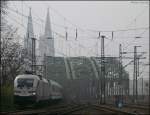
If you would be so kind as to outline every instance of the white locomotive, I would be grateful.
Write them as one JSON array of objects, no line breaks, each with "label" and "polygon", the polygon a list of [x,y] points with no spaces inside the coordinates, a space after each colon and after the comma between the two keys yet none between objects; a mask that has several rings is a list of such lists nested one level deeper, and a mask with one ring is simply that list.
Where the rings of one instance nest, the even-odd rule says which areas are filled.
[{"label": "white locomotive", "polygon": [[61,100],[62,98],[62,86],[56,82],[51,80],[46,80],[46,79],[36,75],[29,74],[25,74],[23,75],[19,75],[15,78],[14,83],[14,99],[15,103],[24,102],[35,102],[51,100]]}]

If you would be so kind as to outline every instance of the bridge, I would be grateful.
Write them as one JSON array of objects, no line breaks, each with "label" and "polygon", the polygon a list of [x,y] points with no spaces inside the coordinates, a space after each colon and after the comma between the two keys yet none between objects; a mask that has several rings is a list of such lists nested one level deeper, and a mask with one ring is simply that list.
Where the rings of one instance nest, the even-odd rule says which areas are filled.
[{"label": "bridge", "polygon": [[116,95],[129,95],[129,77],[126,71],[124,70],[122,74],[124,75],[121,78],[119,75],[119,71],[120,67],[119,62],[117,58],[109,57],[105,58],[105,81],[102,79],[101,74],[101,66],[100,62],[101,58],[99,57],[89,57],[91,58],[83,57],[69,57],[65,58],[61,57],[53,57],[47,56],[46,59],[46,78],[54,80],[61,84],[63,86],[67,96],[66,98],[70,100],[71,99],[75,101],[86,101],[94,101],[99,100],[102,95],[101,92],[101,82],[105,82],[105,94],[108,99],[107,100],[109,103],[109,96]]}]

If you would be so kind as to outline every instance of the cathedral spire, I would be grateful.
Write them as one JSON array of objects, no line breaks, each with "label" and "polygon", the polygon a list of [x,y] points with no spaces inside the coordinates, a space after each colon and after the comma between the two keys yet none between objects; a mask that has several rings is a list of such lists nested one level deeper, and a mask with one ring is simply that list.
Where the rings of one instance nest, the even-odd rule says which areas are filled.
[{"label": "cathedral spire", "polygon": [[52,33],[50,19],[49,12],[49,8],[47,8],[47,14],[45,28],[45,33],[44,34],[46,38],[52,38]]},{"label": "cathedral spire", "polygon": [[49,12],[49,7],[47,10],[46,22],[45,25],[45,31],[43,36],[40,36],[39,49],[39,53],[41,57],[42,60],[44,60],[44,56],[46,53],[46,56],[53,56],[54,57],[55,56],[55,52],[54,41],[52,34],[51,24]]},{"label": "cathedral spire", "polygon": [[28,22],[27,27],[27,31],[26,36],[27,38],[31,38],[34,37],[33,28],[32,18],[31,11],[31,7],[29,10]]},{"label": "cathedral spire", "polygon": [[26,37],[25,35],[24,46],[26,50],[27,48],[28,53],[31,54],[32,46],[32,39],[34,36],[33,27],[32,18],[31,11],[31,7],[29,10],[28,22],[27,25]]},{"label": "cathedral spire", "polygon": [[32,18],[31,11],[31,7],[29,10],[29,14],[28,18],[27,27],[26,35],[24,39],[24,48],[26,49],[27,53],[27,55],[25,55],[29,58],[26,60],[28,60],[26,64],[25,65],[25,69],[27,70],[31,70],[31,66],[32,54],[33,54],[32,49],[32,39],[34,36],[33,27]]}]

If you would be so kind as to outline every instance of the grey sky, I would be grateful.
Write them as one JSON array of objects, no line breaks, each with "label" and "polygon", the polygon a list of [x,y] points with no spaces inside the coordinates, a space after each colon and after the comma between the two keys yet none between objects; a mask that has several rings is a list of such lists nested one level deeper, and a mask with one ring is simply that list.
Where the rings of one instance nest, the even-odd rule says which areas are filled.
[{"label": "grey sky", "polygon": [[[50,11],[50,16],[52,24],[52,30],[59,33],[65,37],[65,29],[66,28],[54,25],[55,24],[62,25],[67,27],[68,35],[68,41],[66,42],[65,38],[58,36],[53,33],[55,40],[55,44],[56,56],[96,56],[97,52],[97,41],[98,43],[98,53],[100,56],[100,40],[95,39],[98,37],[98,33],[91,30],[110,31],[125,29],[145,27],[149,27],[149,7],[148,3],[132,3],[129,1],[106,1],[108,2],[100,1],[85,1],[87,2],[79,1],[47,1],[42,2],[40,1],[29,1],[31,2],[25,1],[21,2],[17,1],[11,1],[10,6],[12,9],[17,10],[23,14],[27,16],[29,15],[29,7],[33,8],[32,9],[32,13],[34,29],[34,32],[37,38],[44,32],[45,22],[40,21],[41,19],[45,21],[47,12],[48,6]],[[105,45],[106,45],[105,49],[106,55],[114,56],[118,56],[119,50],[118,51],[119,43],[121,43],[125,51],[133,51],[133,45],[141,45],[142,47],[137,49],[140,51],[145,51],[148,53],[144,55],[148,58],[145,60],[140,60],[145,63],[148,63],[149,39],[148,41],[149,35],[149,30],[139,30],[137,31],[129,31],[115,32],[113,41],[109,40],[105,40]],[[17,14],[9,10],[10,17],[8,19],[10,23],[19,28],[19,33],[23,37],[26,33],[25,29],[27,25],[27,18]],[[111,39],[111,32],[100,32],[104,35]],[[144,77],[148,77],[148,66],[147,66],[143,75]],[[133,66],[131,65],[126,69],[131,71],[130,74],[132,78],[132,74]],[[78,38],[75,42],[75,31],[76,27],[78,31]],[[142,39],[134,39],[135,36],[140,36],[142,33]],[[123,63],[126,64],[131,60],[124,60]],[[16,23],[14,20],[10,19],[13,18],[21,24]],[[24,29],[20,24],[24,25],[25,27]],[[133,54],[127,56],[133,56]],[[143,68],[143,66],[140,67]]]}]

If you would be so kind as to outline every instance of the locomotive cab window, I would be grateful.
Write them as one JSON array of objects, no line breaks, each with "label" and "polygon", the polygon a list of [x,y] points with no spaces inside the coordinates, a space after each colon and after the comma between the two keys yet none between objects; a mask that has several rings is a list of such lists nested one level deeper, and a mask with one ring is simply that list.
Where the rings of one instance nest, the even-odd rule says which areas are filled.
[{"label": "locomotive cab window", "polygon": [[34,79],[25,78],[21,78],[17,80],[17,87],[21,87],[19,88],[25,87],[29,88],[33,87],[33,83]]}]

